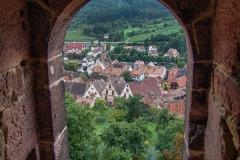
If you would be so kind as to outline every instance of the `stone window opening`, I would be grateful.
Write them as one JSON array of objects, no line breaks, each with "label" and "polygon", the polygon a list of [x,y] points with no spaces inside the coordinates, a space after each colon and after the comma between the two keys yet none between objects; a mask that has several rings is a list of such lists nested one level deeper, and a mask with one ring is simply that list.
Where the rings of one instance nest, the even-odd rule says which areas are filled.
[{"label": "stone window opening", "polygon": [[[10,148],[18,151],[17,155],[23,155],[26,157],[16,157],[19,159],[25,159],[29,156],[31,158],[33,148],[36,148],[38,159],[69,159],[64,97],[64,89],[62,80],[61,52],[62,46],[68,26],[72,19],[79,9],[83,7],[90,0],[82,1],[73,0],[71,1],[57,1],[53,3],[49,1],[5,1],[3,7],[1,7],[0,12],[4,12],[1,21],[2,23],[1,28],[5,32],[1,32],[0,49],[0,85],[6,95],[1,95],[0,102],[2,109],[1,125],[9,132],[15,132],[10,126],[6,120],[6,115],[15,113],[12,104],[16,107],[25,106],[25,112],[17,112],[16,116],[26,118],[20,120],[24,122],[19,124],[23,128],[28,127],[31,136],[23,135],[19,139],[21,145]],[[238,0],[214,1],[210,1],[204,0],[195,2],[182,0],[177,1],[159,0],[162,3],[171,11],[182,26],[187,38],[188,50],[188,77],[185,120],[185,133],[184,138],[183,159],[237,159],[236,155],[230,149],[237,148],[233,142],[233,138],[237,139],[239,132],[235,127],[235,121],[239,121],[238,101],[239,95],[239,82],[239,48],[240,44],[239,37],[239,16],[237,8],[240,8]],[[15,159],[13,152],[9,152],[9,148],[5,147],[4,156],[8,159]],[[14,90],[16,98],[13,104],[9,101]],[[10,136],[5,136],[5,141],[9,146]],[[19,27],[8,27],[16,24],[25,24]],[[15,16],[11,16],[16,13],[17,10],[21,12]],[[222,113],[219,108],[223,109],[227,114]],[[220,134],[219,130],[223,131],[223,135]],[[20,65],[25,60],[26,64]]]}]

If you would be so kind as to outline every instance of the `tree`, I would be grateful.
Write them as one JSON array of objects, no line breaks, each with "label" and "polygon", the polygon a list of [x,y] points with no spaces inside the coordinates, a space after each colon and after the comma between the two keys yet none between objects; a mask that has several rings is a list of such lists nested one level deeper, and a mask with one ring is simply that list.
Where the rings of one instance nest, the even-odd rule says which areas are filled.
[{"label": "tree", "polygon": [[127,83],[130,82],[132,82],[133,81],[132,76],[131,76],[129,71],[125,71],[118,77],[123,77]]},{"label": "tree", "polygon": [[164,159],[169,160],[181,160],[182,158],[182,147],[184,136],[183,138],[183,133],[177,133],[173,139],[172,141],[175,145],[171,148],[173,149],[165,149],[162,154],[162,157],[164,157]]},{"label": "tree", "polygon": [[66,102],[67,118],[68,135],[69,139],[70,149],[70,158],[73,160],[86,159],[90,159],[97,160],[99,157],[99,153],[98,146],[100,142],[96,135],[94,126],[92,122],[92,120],[94,116],[91,111],[87,107],[83,108],[81,105],[74,103],[74,99],[68,92],[65,97]]},{"label": "tree", "polygon": [[157,123],[156,130],[157,132],[159,129],[162,130],[167,127],[169,122],[172,121],[174,121],[178,119],[176,114],[169,114],[168,109],[166,108],[162,108],[158,113],[157,117],[155,121]]},{"label": "tree", "polygon": [[79,67],[77,66],[79,66],[78,62],[65,62],[63,63],[64,69],[65,69],[69,71],[77,72],[77,71]]},{"label": "tree", "polygon": [[132,158],[131,154],[129,150],[124,151],[118,150],[114,150],[116,151],[113,151],[110,157],[110,160],[132,160]]},{"label": "tree", "polygon": [[160,152],[161,154],[165,149],[171,150],[175,144],[173,141],[174,137],[179,133],[183,134],[183,119],[178,118],[178,119],[170,121],[166,127],[166,128],[158,130],[158,143],[156,145],[156,150],[157,148]]},{"label": "tree", "polygon": [[146,122],[141,119],[139,119],[132,123],[120,122],[115,122],[111,124],[108,128],[106,128],[100,136],[105,145],[109,148],[111,147],[120,148],[120,150],[125,152],[128,150],[133,154],[141,153],[145,153],[148,146],[144,143],[150,138],[151,134],[151,133],[146,124]]},{"label": "tree", "polygon": [[178,69],[179,68],[183,68],[186,63],[183,61],[178,61],[177,64]]},{"label": "tree", "polygon": [[128,123],[133,122],[135,118],[137,118],[143,115],[143,110],[141,100],[143,97],[143,96],[136,94],[133,96],[128,98],[126,102],[125,101],[124,105],[127,106],[127,112],[125,116],[126,119]]},{"label": "tree", "polygon": [[93,109],[96,111],[102,112],[106,110],[107,110],[107,108],[106,103],[104,99],[100,99],[100,98],[96,100],[94,104]]}]

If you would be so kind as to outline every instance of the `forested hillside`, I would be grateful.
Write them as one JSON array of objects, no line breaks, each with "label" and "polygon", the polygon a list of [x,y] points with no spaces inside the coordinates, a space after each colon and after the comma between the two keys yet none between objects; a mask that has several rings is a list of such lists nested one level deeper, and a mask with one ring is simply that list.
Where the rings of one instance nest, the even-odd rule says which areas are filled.
[{"label": "forested hillside", "polygon": [[[69,28],[69,30],[73,30],[77,29],[82,25],[93,25],[99,23],[105,23],[110,22],[112,23],[121,21],[122,27],[128,22],[134,21],[137,23],[140,21],[144,20],[148,20],[172,16],[170,12],[161,4],[155,0],[92,0],[84,7],[83,7],[75,17]],[[135,20],[140,20],[138,21]]]}]

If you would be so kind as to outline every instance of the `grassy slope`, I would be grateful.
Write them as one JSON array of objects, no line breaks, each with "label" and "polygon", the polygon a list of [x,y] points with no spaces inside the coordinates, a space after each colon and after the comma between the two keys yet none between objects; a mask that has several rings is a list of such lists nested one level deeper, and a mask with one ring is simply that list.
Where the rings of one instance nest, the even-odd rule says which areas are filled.
[{"label": "grassy slope", "polygon": [[[171,21],[166,21],[167,24],[171,24],[171,26],[168,26],[164,28],[163,26],[165,22],[157,24],[147,25],[148,29],[143,29],[144,32],[144,30],[148,30],[153,32],[138,35],[132,37],[128,37],[127,34],[133,31],[137,32],[141,30],[142,30],[141,28],[137,27],[130,27],[125,30],[124,31],[124,35],[127,40],[129,38],[128,42],[138,42],[143,41],[147,38],[150,38],[152,34],[153,35],[162,34],[166,35],[172,33],[178,32],[181,27],[175,20],[169,20]],[[88,41],[88,42],[96,38],[97,37],[91,37],[83,36],[82,34],[82,30],[77,30],[79,31],[68,31],[66,34],[65,41]],[[153,30],[154,30],[155,30],[154,33]]]}]

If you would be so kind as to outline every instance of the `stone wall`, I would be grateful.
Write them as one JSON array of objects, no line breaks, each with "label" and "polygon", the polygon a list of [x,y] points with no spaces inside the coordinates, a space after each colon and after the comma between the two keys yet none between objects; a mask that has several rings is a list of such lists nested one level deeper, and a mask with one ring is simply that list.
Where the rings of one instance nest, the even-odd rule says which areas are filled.
[{"label": "stone wall", "polygon": [[[3,0],[0,9],[0,115],[0,159],[64,159],[69,159],[68,141],[63,86],[62,80],[61,51],[63,42],[67,28],[75,14],[86,4],[89,0],[28,0],[10,1]],[[240,73],[240,5],[237,0],[159,0],[170,9],[184,29],[187,38],[189,54],[188,59],[188,69],[187,102],[185,124],[185,137],[183,149],[183,159],[201,160],[206,159],[237,159],[239,152],[239,129],[240,107],[240,87],[239,83]]]}]

